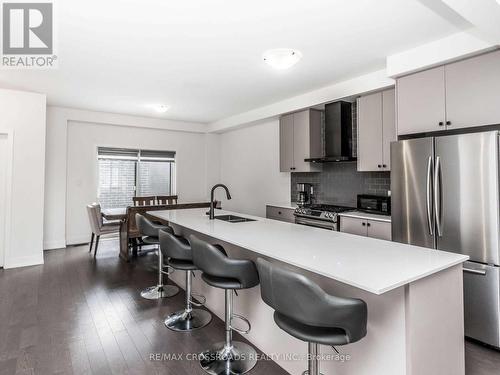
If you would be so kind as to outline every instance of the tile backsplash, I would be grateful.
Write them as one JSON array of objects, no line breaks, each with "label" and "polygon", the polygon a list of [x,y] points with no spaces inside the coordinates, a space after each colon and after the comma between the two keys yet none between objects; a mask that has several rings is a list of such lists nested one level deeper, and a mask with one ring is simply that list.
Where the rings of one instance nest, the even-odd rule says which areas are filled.
[{"label": "tile backsplash", "polygon": [[357,162],[351,162],[337,163],[333,163],[323,163],[323,172],[307,173],[291,173],[291,200],[295,202],[297,193],[296,186],[297,183],[309,183],[313,185],[314,189],[314,202],[321,203],[343,205],[355,207],[357,202],[357,194],[387,195],[390,188],[390,172],[357,172]]},{"label": "tile backsplash", "polygon": [[[297,193],[296,186],[297,183],[309,183],[313,185],[314,189],[314,193],[313,202],[318,203],[343,205],[355,207],[357,203],[357,194],[367,194],[387,196],[390,189],[390,172],[357,172],[357,162],[333,162],[331,163],[324,163],[322,172],[305,173],[295,172],[291,173],[291,200],[295,202]],[[352,102],[353,152],[353,156],[357,156],[357,104]],[[324,132],[322,132],[322,141],[324,144]]]}]

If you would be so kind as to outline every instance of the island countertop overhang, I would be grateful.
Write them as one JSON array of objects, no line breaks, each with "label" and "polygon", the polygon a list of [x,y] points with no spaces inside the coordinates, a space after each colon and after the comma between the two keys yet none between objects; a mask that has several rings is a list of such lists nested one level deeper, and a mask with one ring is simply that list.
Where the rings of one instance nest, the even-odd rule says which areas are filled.
[{"label": "island countertop overhang", "polygon": [[375,294],[379,295],[446,269],[460,264],[468,260],[468,256],[376,239],[305,226],[222,210],[217,210],[216,215],[236,215],[256,220],[251,222],[231,223],[218,220],[210,220],[206,214],[206,209],[184,209],[180,210],[150,211],[148,214],[171,223],[265,256]]}]

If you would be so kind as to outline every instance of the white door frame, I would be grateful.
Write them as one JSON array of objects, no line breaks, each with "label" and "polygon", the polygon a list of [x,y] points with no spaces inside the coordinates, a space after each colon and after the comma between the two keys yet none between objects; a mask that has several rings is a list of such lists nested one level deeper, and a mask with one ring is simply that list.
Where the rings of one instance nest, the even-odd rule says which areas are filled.
[{"label": "white door frame", "polygon": [[13,138],[14,134],[13,130],[7,129],[0,129],[0,135],[7,135],[7,156],[6,163],[7,167],[6,174],[5,199],[5,215],[4,238],[4,248],[3,259],[0,259],[0,265],[5,268],[6,262],[11,249],[11,244],[10,240],[11,234],[11,215],[12,193],[12,184],[13,150]]}]

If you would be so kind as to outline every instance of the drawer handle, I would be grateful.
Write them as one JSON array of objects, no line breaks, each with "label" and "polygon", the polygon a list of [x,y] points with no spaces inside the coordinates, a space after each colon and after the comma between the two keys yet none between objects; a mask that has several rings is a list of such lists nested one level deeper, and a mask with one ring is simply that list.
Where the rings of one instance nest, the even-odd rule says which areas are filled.
[{"label": "drawer handle", "polygon": [[486,271],[484,270],[479,270],[467,268],[463,268],[463,270],[465,273],[469,273],[474,274],[481,275],[485,276],[486,275]]},{"label": "drawer handle", "polygon": [[283,213],[280,211],[278,211],[278,214],[281,215]]}]

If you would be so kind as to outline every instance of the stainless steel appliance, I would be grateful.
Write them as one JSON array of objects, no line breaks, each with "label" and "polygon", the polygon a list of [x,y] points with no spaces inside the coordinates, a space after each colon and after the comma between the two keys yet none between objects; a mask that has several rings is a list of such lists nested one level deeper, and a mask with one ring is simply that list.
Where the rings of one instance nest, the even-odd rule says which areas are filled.
[{"label": "stainless steel appliance", "polygon": [[386,196],[360,194],[357,197],[357,209],[364,212],[385,215],[390,215],[391,211],[390,197]]},{"label": "stainless steel appliance", "polygon": [[296,185],[297,193],[296,202],[298,206],[303,207],[303,206],[311,204],[311,201],[313,193],[313,187],[311,184],[307,183],[297,183]]},{"label": "stainless steel appliance", "polygon": [[392,237],[395,241],[469,255],[471,260],[464,265],[465,335],[500,348],[500,255],[499,232],[500,228],[499,207],[499,133],[495,131],[486,132],[406,140],[392,143],[391,148]]},{"label": "stainless steel appliance", "polygon": [[337,102],[326,104],[324,112],[325,117],[324,138],[324,154],[322,157],[305,159],[306,162],[320,163],[333,162],[355,161],[357,159],[353,154],[353,134],[352,111],[352,103],[343,101],[337,101]]},{"label": "stainless steel appliance", "polygon": [[309,205],[311,206],[297,208],[294,213],[295,217],[295,223],[298,224],[326,229],[336,231],[338,230],[338,213],[348,211],[354,210],[354,208],[350,207],[331,205]]}]

